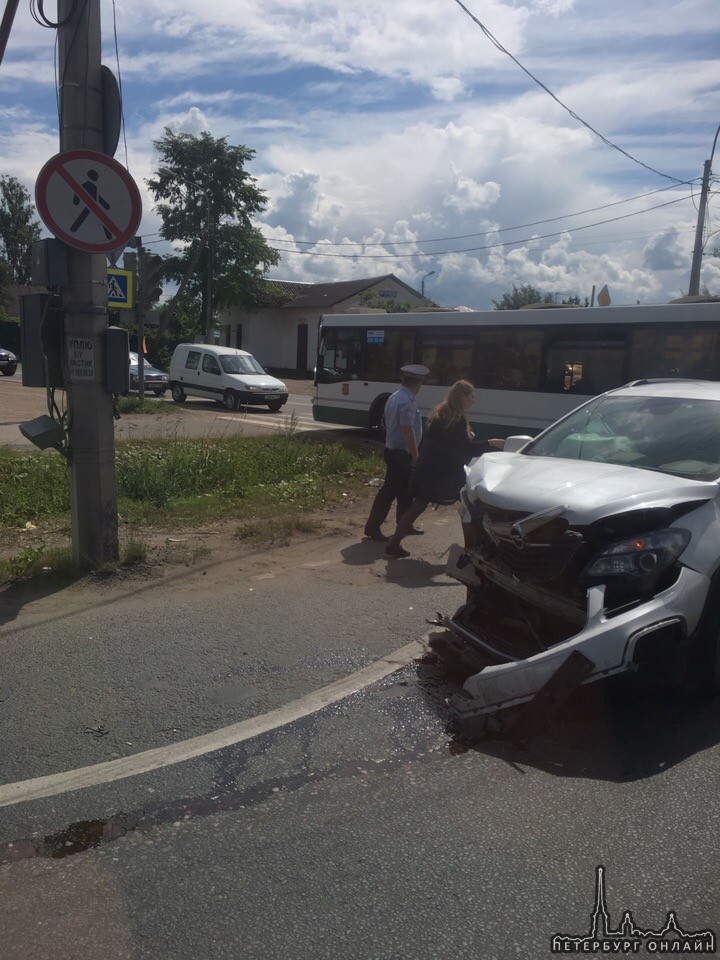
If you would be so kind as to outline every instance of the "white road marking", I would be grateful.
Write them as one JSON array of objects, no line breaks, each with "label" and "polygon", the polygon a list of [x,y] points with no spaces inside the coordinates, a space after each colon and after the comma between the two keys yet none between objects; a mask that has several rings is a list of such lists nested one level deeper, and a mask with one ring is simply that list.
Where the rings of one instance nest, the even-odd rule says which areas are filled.
[{"label": "white road marking", "polygon": [[[279,430],[287,430],[294,425],[289,416],[285,416],[278,420],[267,415],[257,414],[238,414],[236,415],[218,415],[215,419],[222,421],[248,422]],[[317,430],[342,429],[337,425],[320,423],[315,421],[310,417],[296,416],[293,423],[296,427],[308,430]]]},{"label": "white road marking", "polygon": [[146,751],[120,759],[47,776],[0,786],[0,807],[35,800],[116,781],[177,764],[252,738],[316,712],[357,692],[399,670],[425,651],[422,641],[413,641],[374,663],[286,705],[261,715],[179,743]]}]

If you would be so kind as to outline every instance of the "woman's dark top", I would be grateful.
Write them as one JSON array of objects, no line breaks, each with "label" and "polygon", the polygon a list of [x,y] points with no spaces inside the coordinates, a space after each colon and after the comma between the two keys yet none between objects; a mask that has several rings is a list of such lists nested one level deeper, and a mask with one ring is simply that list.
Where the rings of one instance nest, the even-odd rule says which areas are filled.
[{"label": "woman's dark top", "polygon": [[460,491],[465,482],[464,466],[471,460],[493,449],[487,442],[471,440],[467,433],[468,425],[464,417],[447,427],[441,419],[436,419],[426,428],[419,451],[419,458],[412,472],[411,485],[414,495],[435,504],[450,504],[458,500]]}]

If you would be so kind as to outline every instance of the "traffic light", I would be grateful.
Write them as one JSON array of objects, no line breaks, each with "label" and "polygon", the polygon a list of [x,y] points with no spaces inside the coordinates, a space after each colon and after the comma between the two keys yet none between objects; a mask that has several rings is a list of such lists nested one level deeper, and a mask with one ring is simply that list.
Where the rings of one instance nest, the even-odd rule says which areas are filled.
[{"label": "traffic light", "polygon": [[162,293],[163,258],[159,255],[151,253],[144,248],[139,248],[137,258],[137,272],[138,280],[137,303],[140,309],[146,310],[159,299]]}]

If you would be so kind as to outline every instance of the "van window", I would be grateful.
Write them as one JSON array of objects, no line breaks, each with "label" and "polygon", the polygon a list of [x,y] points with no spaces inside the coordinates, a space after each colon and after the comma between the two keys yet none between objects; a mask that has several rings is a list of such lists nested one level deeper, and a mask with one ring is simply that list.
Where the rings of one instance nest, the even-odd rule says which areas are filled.
[{"label": "van window", "polygon": [[200,356],[201,355],[199,351],[189,351],[186,361],[185,365],[186,369],[197,370],[199,362]]},{"label": "van window", "polygon": [[221,372],[220,367],[215,357],[209,354],[205,353],[202,360],[202,371],[212,374],[220,375]]}]

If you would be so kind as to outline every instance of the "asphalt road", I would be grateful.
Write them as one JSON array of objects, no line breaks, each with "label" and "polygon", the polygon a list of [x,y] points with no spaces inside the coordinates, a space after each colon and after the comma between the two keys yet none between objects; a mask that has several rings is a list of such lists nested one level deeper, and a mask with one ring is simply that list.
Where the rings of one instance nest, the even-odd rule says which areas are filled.
[{"label": "asphalt road", "polygon": [[[717,774],[720,763],[720,704],[640,697],[599,687],[586,692],[543,733],[521,748],[497,741],[466,748],[449,731],[444,700],[457,684],[436,662],[402,662],[397,649],[423,635],[434,610],[454,611],[463,591],[443,574],[443,553],[458,531],[455,512],[448,508],[425,517],[426,536],[411,540],[412,559],[385,562],[381,546],[345,532],[258,554],[241,550],[220,562],[165,570],[163,576],[111,585],[87,584],[39,595],[17,587],[0,595],[1,785],[88,767],[86,787],[0,806],[0,940],[3,960],[259,958],[304,960],[550,957],[555,934],[585,935],[590,928],[597,866],[605,866],[610,922],[618,925],[625,909],[639,926],[660,928],[672,909],[685,929],[720,929]],[[187,760],[102,783],[99,764],[180,748],[187,740],[270,715],[277,719],[271,729]],[[285,723],[281,709],[378,662],[394,672],[332,703],[321,695],[304,715]]]},{"label": "asphalt road", "polygon": [[[288,402],[279,413],[271,413],[267,407],[245,408],[235,412],[226,411],[213,402],[191,397],[182,405],[174,404],[168,393],[164,398],[147,397],[151,402],[159,404],[158,414],[124,415],[115,424],[116,441],[161,436],[181,436],[191,438],[272,432],[292,428],[299,431],[306,431],[347,434],[354,433],[341,427],[315,423],[312,414],[312,384],[308,381],[290,381],[288,385],[291,391]],[[47,413],[45,391],[40,389],[23,388],[19,370],[11,377],[0,376],[0,446],[22,451],[34,451],[33,445],[23,437],[18,428],[19,423]]]}]

